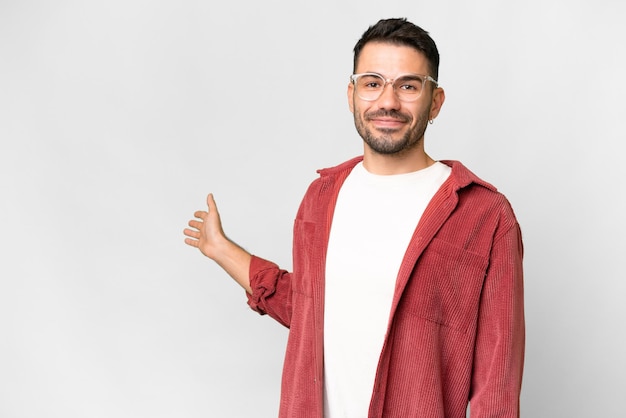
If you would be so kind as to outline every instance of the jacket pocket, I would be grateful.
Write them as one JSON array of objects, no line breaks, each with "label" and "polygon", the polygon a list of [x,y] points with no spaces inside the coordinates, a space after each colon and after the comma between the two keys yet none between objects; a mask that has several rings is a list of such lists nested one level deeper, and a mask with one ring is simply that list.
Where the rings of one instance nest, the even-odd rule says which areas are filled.
[{"label": "jacket pocket", "polygon": [[488,258],[455,246],[440,239],[435,238],[419,257],[402,297],[401,303],[407,312],[433,322],[453,328],[464,333],[475,321],[477,317],[481,291],[488,265]]}]

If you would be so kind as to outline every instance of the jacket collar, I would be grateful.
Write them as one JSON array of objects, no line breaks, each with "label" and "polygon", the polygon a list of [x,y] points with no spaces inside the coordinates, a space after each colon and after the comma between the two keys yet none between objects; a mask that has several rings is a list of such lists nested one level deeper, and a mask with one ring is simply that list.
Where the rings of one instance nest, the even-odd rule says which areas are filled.
[{"label": "jacket collar", "polygon": [[[495,186],[481,179],[466,167],[459,161],[452,160],[441,160],[440,162],[447,165],[452,168],[451,176],[455,186],[454,189],[455,191],[468,186],[472,184],[476,184],[489,189],[493,191],[497,190]],[[363,160],[363,156],[358,156],[336,166],[317,170],[322,178],[329,177],[333,177],[342,174],[346,171],[351,171],[357,164]]]}]

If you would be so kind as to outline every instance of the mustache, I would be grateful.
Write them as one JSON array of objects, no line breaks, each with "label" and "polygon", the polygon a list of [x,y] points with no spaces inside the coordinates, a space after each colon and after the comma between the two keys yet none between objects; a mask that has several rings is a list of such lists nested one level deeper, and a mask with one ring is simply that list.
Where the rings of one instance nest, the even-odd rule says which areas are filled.
[{"label": "mustache", "polygon": [[376,118],[386,117],[387,118],[392,118],[404,122],[410,122],[411,118],[395,110],[380,109],[372,112],[368,112],[364,114],[365,119],[370,120]]}]

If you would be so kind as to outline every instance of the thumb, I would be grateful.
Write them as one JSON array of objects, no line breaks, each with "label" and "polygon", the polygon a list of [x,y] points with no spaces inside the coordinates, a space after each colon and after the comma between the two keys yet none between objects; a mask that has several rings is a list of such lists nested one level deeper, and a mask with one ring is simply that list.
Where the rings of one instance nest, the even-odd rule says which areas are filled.
[{"label": "thumb", "polygon": [[217,206],[215,202],[214,197],[212,193],[209,193],[207,197],[207,204],[209,211],[209,213],[213,212],[214,214],[219,215],[217,208]]},{"label": "thumb", "polygon": [[223,230],[219,213],[212,192],[207,197],[208,215],[206,225],[206,227],[210,229],[213,234],[217,234],[225,236]]}]

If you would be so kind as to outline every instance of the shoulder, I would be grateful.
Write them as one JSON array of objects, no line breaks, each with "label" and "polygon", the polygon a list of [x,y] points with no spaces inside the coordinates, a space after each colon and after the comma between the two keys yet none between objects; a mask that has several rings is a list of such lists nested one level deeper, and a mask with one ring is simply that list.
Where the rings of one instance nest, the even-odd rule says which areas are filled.
[{"label": "shoulder", "polygon": [[510,203],[504,194],[503,194],[492,184],[482,179],[471,171],[459,161],[445,160],[441,162],[452,168],[450,179],[452,188],[457,194],[459,201],[459,205],[463,206],[477,212],[495,212],[501,220],[508,224],[517,223],[516,218]]},{"label": "shoulder", "polygon": [[497,190],[495,186],[483,180],[475,174],[459,161],[453,160],[441,160],[440,162],[448,166],[452,169],[451,174],[451,178],[459,189],[471,185],[477,185],[497,193]]},{"label": "shoulder", "polygon": [[307,214],[318,211],[320,207],[327,207],[334,204],[339,188],[348,175],[357,164],[362,161],[362,157],[356,157],[332,167],[317,170],[319,177],[313,180],[306,191],[298,212],[298,218],[307,217]]},{"label": "shoulder", "polygon": [[334,166],[323,168],[317,170],[319,177],[312,181],[309,187],[309,192],[319,188],[324,189],[332,185],[343,182],[348,175],[357,164],[363,160],[363,156],[358,156]]},{"label": "shoulder", "polygon": [[335,176],[345,172],[350,172],[357,164],[363,160],[363,156],[358,156],[351,159],[334,166],[320,169],[317,170],[317,172],[320,176],[320,178]]}]

